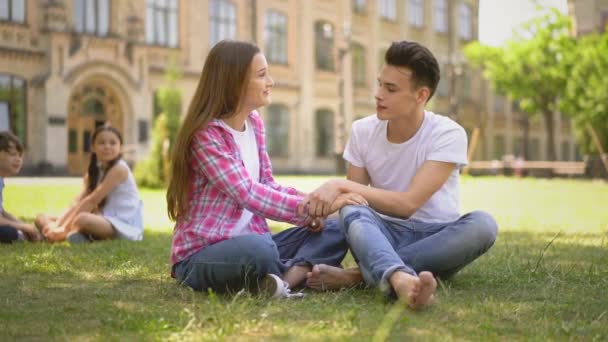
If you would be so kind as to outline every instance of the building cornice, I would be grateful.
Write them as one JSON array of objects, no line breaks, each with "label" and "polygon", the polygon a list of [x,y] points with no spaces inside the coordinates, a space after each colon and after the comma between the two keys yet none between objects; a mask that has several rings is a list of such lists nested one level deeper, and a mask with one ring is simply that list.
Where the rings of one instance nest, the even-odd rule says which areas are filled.
[{"label": "building cornice", "polygon": [[41,51],[30,50],[10,47],[4,47],[0,46],[0,56],[5,57],[14,58],[18,58],[29,57],[35,59],[44,59],[47,55]]}]

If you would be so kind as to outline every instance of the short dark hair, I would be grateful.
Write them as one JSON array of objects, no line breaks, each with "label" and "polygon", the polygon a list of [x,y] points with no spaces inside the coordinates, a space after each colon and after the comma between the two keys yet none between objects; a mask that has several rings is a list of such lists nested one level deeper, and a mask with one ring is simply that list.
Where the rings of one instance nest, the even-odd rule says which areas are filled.
[{"label": "short dark hair", "polygon": [[416,87],[426,86],[430,89],[431,93],[427,101],[431,99],[434,94],[440,79],[440,71],[438,63],[433,54],[425,47],[419,43],[407,41],[400,41],[398,42],[393,42],[390,47],[386,52],[385,57],[385,61],[387,65],[402,67],[406,67],[412,71],[412,79]]},{"label": "short dark hair", "polygon": [[24,147],[18,137],[13,134],[10,132],[6,131],[2,131],[1,133],[0,131],[0,151],[4,151],[7,152],[9,151],[11,147],[13,147],[21,154],[23,154]]}]

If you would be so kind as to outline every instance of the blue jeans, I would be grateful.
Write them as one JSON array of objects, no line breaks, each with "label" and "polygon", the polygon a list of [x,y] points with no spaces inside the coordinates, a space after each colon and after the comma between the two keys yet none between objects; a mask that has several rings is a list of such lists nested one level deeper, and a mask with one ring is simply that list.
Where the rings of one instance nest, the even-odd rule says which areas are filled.
[{"label": "blue jeans", "polygon": [[262,235],[252,234],[239,236],[208,246],[184,260],[173,266],[174,275],[179,282],[198,291],[212,289],[216,292],[232,292],[244,289],[255,290],[262,279],[269,273],[281,275],[293,266],[323,264],[339,266],[348,249],[344,235],[337,219],[327,220],[325,228],[322,232],[316,233],[310,232],[307,228],[297,227],[285,230],[274,235],[267,233]]},{"label": "blue jeans", "polygon": [[11,243],[18,240],[19,238],[19,231],[15,228],[11,226],[7,225],[4,225],[0,226],[0,243]]},{"label": "blue jeans", "polygon": [[442,223],[425,223],[414,219],[402,220],[389,220],[382,217],[372,209],[366,206],[348,206],[341,209],[340,216],[348,244],[358,264],[364,279],[368,285],[379,286],[382,291],[388,294],[392,292],[388,279],[396,271],[401,271],[414,275],[422,271],[430,271],[436,276],[442,278],[450,277],[487,251],[493,244],[496,238],[498,228],[496,222],[489,214],[479,211],[469,213],[452,222]]}]

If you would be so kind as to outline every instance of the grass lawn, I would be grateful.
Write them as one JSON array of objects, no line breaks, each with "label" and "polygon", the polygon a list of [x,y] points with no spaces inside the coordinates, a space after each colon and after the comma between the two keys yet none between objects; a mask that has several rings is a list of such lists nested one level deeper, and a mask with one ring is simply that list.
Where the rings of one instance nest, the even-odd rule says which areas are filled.
[{"label": "grass lawn", "polygon": [[[159,340],[384,340],[569,340],[608,340],[608,183],[587,181],[486,178],[464,178],[462,184],[463,212],[478,209],[492,213],[499,223],[500,231],[496,244],[488,253],[449,281],[440,284],[437,303],[426,311],[415,313],[389,303],[374,289],[359,288],[327,293],[312,293],[300,300],[271,301],[246,295],[231,297],[194,292],[179,286],[169,276],[168,262],[172,225],[166,217],[164,191],[143,190],[146,224],[145,240],[139,243],[116,241],[74,247],[67,244],[17,244],[0,246],[0,339],[13,340]],[[23,219],[32,220],[38,212],[60,213],[78,191],[78,183],[40,183],[29,185],[8,178],[4,195],[5,209]],[[308,191],[322,181],[324,177],[280,177],[279,181]],[[345,266],[354,266],[352,258],[347,256]],[[272,223],[273,229],[280,230],[286,225]]]}]

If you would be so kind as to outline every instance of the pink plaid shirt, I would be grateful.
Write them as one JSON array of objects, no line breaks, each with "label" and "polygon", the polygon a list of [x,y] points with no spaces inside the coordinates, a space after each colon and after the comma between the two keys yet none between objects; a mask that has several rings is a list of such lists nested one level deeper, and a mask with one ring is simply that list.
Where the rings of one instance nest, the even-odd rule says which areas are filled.
[{"label": "pink plaid shirt", "polygon": [[277,184],[273,178],[270,160],[266,151],[264,125],[258,113],[254,111],[248,115],[256,136],[260,165],[260,173],[259,182],[252,181],[245,167],[238,146],[222,120],[213,119],[205,129],[201,129],[195,134],[191,147],[193,157],[191,161],[192,170],[189,189],[190,204],[188,212],[177,220],[173,236],[171,262],[175,264],[189,257],[207,246],[229,239],[234,228],[245,208],[254,213],[248,227],[254,234],[263,234],[269,231],[265,218],[280,221],[289,222],[295,225],[303,225],[306,217],[297,216],[296,207],[304,197],[297,190]]}]

